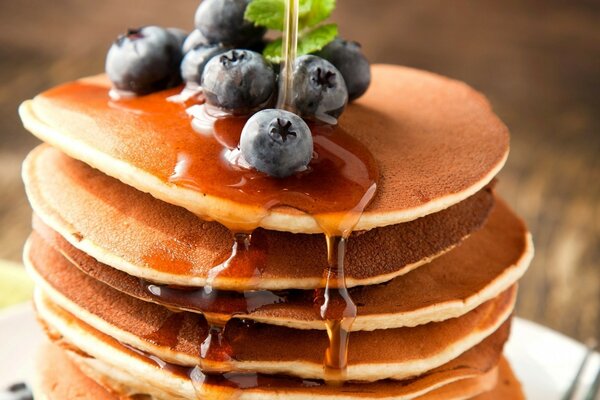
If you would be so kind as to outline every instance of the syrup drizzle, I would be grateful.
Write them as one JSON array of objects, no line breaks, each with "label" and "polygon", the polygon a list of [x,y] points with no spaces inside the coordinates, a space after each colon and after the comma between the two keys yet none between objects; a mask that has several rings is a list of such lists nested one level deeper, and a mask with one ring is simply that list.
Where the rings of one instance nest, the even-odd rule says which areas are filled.
[{"label": "syrup drizzle", "polygon": [[[307,170],[283,179],[274,179],[251,169],[228,162],[235,153],[246,118],[208,116],[204,105],[179,104],[167,101],[173,91],[109,103],[109,108],[128,114],[153,128],[169,131],[168,145],[177,150],[177,160],[169,176],[163,176],[169,183],[232,201],[252,205],[255,211],[243,219],[220,215],[218,221],[230,229],[233,240],[231,256],[210,270],[205,287],[182,295],[182,289],[154,285],[144,281],[144,288],[163,303],[179,306],[182,300],[209,311],[219,291],[220,280],[225,277],[243,280],[245,287],[261,276],[261,267],[267,260],[256,255],[266,251],[255,251],[254,231],[273,208],[291,208],[311,215],[324,233],[327,241],[328,262],[324,269],[321,288],[314,291],[313,303],[327,330],[329,344],[323,359],[325,382],[343,382],[346,377],[350,331],[358,310],[346,288],[344,266],[347,240],[363,212],[374,196],[377,185],[378,171],[374,160],[368,150],[338,126],[310,124],[316,154]],[[227,328],[234,316],[249,309],[287,300],[274,293],[267,296],[258,290],[255,297],[251,292],[243,293],[244,301],[237,307],[230,307],[229,313],[204,311],[209,326],[208,333],[199,350],[201,364],[187,372],[193,383],[199,399],[215,398],[207,384],[212,381],[231,382],[230,376],[239,377],[234,368],[235,356],[228,341]],[[299,0],[286,0],[284,51],[278,103],[278,107],[293,111],[293,69],[297,46]],[[230,387],[238,389],[258,384],[258,374],[244,374],[243,382],[233,381]],[[179,122],[190,118],[195,132],[180,130]],[[157,169],[155,173],[159,176],[165,171]]]}]

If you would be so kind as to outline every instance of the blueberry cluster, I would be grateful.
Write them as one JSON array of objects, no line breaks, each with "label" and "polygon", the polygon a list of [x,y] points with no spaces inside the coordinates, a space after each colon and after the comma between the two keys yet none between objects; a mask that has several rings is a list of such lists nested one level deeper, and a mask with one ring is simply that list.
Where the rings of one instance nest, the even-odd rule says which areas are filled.
[{"label": "blueberry cluster", "polygon": [[255,112],[242,133],[240,148],[243,157],[253,167],[272,176],[282,177],[290,175],[306,167],[312,158],[313,146],[310,130],[302,118],[334,123],[344,110],[348,102],[357,98],[365,92],[370,82],[370,67],[358,44],[339,39],[334,40],[317,54],[302,56],[296,59],[294,67],[293,106],[298,115],[283,111],[271,109],[276,100],[278,85],[277,66],[272,66],[259,52],[265,43],[265,29],[254,25],[243,18],[250,0],[203,0],[195,13],[195,30],[188,35],[179,29],[150,26],[128,31],[114,42],[107,55],[106,72],[116,89],[142,95],[176,86],[184,82],[189,87],[201,88],[207,103],[228,113],[239,115],[249,115]]}]

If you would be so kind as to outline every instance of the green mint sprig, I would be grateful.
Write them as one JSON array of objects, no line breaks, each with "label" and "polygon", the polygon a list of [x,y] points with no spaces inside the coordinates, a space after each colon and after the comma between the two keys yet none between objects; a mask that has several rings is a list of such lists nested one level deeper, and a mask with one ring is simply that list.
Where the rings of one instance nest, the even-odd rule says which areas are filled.
[{"label": "green mint sprig", "polygon": [[[299,0],[299,33],[297,55],[304,55],[320,50],[337,37],[338,33],[338,25],[333,23],[320,25],[319,24],[329,18],[336,5],[336,0]],[[258,26],[277,31],[284,31],[285,5],[285,0],[252,0],[247,7],[244,18]],[[276,63],[282,61],[282,39],[280,38],[267,45],[263,51],[263,55],[270,61]]]}]

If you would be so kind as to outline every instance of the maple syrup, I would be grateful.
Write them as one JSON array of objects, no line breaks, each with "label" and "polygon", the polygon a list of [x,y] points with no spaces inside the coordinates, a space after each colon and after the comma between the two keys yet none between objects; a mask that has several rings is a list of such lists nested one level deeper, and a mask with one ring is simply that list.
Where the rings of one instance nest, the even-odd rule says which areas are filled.
[{"label": "maple syrup", "polygon": [[[310,124],[313,135],[315,156],[307,170],[283,179],[275,179],[234,164],[227,165],[227,154],[237,148],[246,119],[242,117],[215,118],[212,124],[213,132],[205,140],[212,140],[214,146],[191,146],[179,155],[173,174],[169,178],[170,182],[197,190],[221,194],[224,198],[238,200],[240,195],[262,210],[253,221],[218,221],[231,228],[235,240],[231,256],[210,271],[207,286],[187,293],[178,289],[146,285],[148,291],[168,304],[186,304],[202,309],[209,325],[209,332],[200,349],[201,364],[190,373],[199,398],[205,398],[204,385],[209,377],[219,372],[221,381],[234,358],[226,336],[227,323],[237,314],[250,312],[252,307],[259,307],[287,300],[271,292],[261,291],[254,296],[244,293],[244,299],[217,314],[208,312],[217,293],[212,284],[224,276],[251,280],[260,278],[261,259],[252,255],[252,233],[269,210],[278,207],[290,207],[311,214],[325,233],[328,252],[328,265],[324,267],[322,288],[314,291],[315,310],[324,322],[329,340],[329,345],[324,356],[324,376],[326,382],[343,382],[346,376],[348,344],[351,328],[357,314],[357,308],[351,298],[345,283],[344,264],[347,241],[361,214],[374,196],[378,174],[374,160],[368,151],[340,128],[319,124]],[[281,71],[278,107],[293,112],[293,68],[296,54],[298,29],[298,0],[286,0],[285,27],[283,38],[284,55]],[[221,161],[212,164],[216,153],[221,155]],[[218,175],[213,172],[213,165],[221,165]],[[250,296],[259,301],[251,306],[248,300]],[[232,199],[231,192],[223,192],[223,187],[236,192]]]},{"label": "maple syrup", "polygon": [[[109,99],[109,89],[93,82],[77,81],[52,90],[45,95],[68,103],[75,114],[81,108],[103,129],[115,130],[124,136],[140,134],[159,135],[162,147],[142,160],[138,158],[127,159],[127,151],[123,153],[123,162],[144,166],[147,171],[167,184],[191,189],[227,202],[251,206],[254,211],[243,219],[227,217],[223,212],[217,220],[231,230],[233,243],[231,255],[211,270],[206,287],[182,295],[182,290],[145,283],[146,289],[161,302],[176,307],[186,302],[204,309],[210,332],[199,350],[202,361],[196,374],[191,374],[200,393],[207,372],[225,374],[235,359],[226,338],[227,324],[236,314],[277,302],[287,301],[284,295],[272,292],[246,292],[227,308],[228,313],[209,312],[218,292],[214,286],[222,277],[235,278],[247,283],[260,278],[266,250],[253,250],[260,243],[253,233],[270,211],[277,208],[294,209],[312,216],[327,238],[328,264],[324,266],[322,288],[314,292],[315,311],[321,318],[326,328],[330,343],[324,358],[325,381],[343,381],[347,364],[347,350],[351,327],[356,315],[356,308],[345,285],[344,263],[347,240],[363,211],[374,197],[379,173],[374,159],[366,147],[345,132],[342,127],[318,123],[309,124],[313,136],[314,156],[307,170],[282,179],[275,179],[255,170],[230,163],[227,155],[236,149],[246,118],[234,117],[219,117],[204,127],[201,133],[192,127],[194,117],[189,110],[193,107],[202,107],[197,97],[185,102],[168,101],[182,89],[176,88],[133,98]],[[283,39],[285,52],[280,85],[279,107],[293,111],[293,68],[297,42],[298,0],[286,0],[286,31]],[[164,269],[187,269],[189,265],[170,264],[172,260],[154,259],[155,255],[147,254],[147,261]],[[117,148],[128,145],[124,143],[111,143]],[[200,215],[201,218],[210,219],[216,216]]]}]

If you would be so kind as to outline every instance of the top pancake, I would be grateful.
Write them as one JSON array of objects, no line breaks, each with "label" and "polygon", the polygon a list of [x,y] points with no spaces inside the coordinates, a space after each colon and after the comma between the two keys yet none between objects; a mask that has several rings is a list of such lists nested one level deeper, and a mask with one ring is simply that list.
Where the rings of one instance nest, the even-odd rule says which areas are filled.
[{"label": "top pancake", "polygon": [[[340,120],[340,127],[366,147],[376,160],[380,173],[378,188],[374,199],[354,229],[365,230],[412,220],[448,207],[470,196],[486,185],[501,168],[507,157],[509,142],[507,129],[492,111],[486,99],[465,84],[425,72],[397,66],[377,65],[373,67],[373,82],[367,94],[350,106]],[[25,126],[40,138],[111,176],[167,202],[184,207],[198,215],[220,221],[254,221],[260,219],[259,225],[268,229],[293,232],[314,233],[322,231],[313,217],[288,208],[275,208],[265,212],[238,196],[233,200],[228,196],[220,197],[210,192],[203,192],[168,182],[173,174],[182,148],[193,148],[198,136],[192,129],[184,105],[165,102],[160,103],[161,111],[171,116],[178,115],[167,127],[152,122],[157,119],[134,113],[119,104],[107,108],[109,84],[105,77],[95,77],[67,84],[50,90],[23,104],[20,111]]]}]

